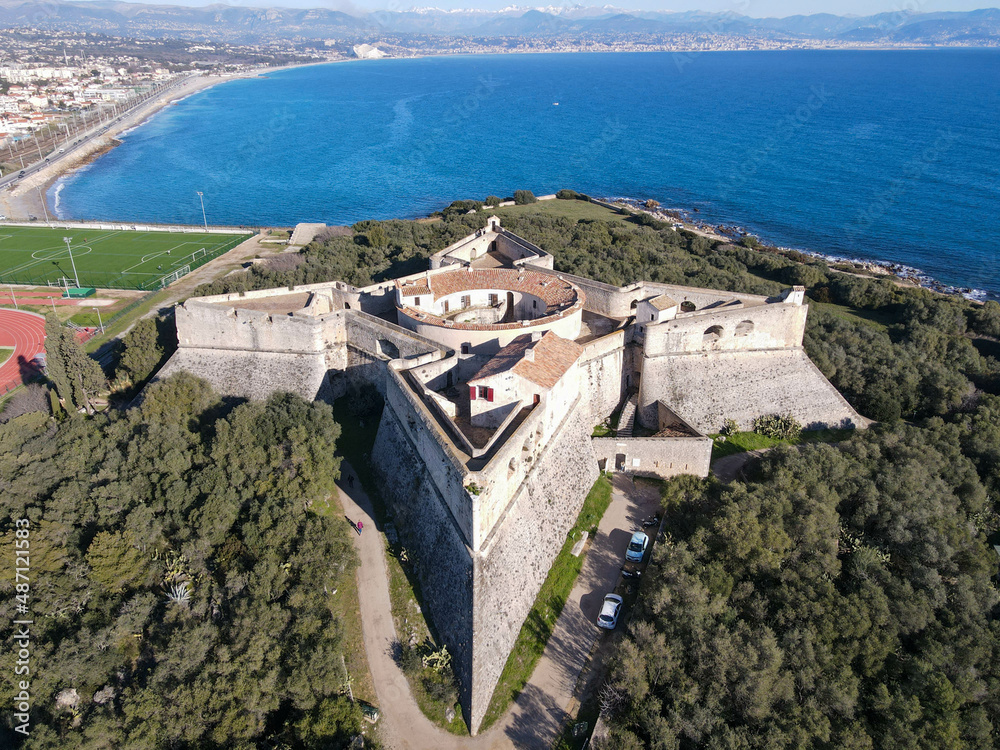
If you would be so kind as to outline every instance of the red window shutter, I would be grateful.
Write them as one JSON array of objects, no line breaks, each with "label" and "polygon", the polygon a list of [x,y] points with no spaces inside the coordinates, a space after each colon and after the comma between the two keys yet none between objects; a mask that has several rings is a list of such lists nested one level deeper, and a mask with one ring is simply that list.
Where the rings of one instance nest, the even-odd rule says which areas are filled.
[{"label": "red window shutter", "polygon": [[476,386],[470,386],[469,388],[470,396],[470,400],[476,400],[477,396],[477,390]]},{"label": "red window shutter", "polygon": [[487,389],[487,399],[490,403],[494,401],[494,389],[491,387]]}]

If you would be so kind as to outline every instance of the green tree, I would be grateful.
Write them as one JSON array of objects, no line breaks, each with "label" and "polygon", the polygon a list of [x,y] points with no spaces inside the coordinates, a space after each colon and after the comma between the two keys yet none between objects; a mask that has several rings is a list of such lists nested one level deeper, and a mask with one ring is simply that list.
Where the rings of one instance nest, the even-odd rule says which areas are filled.
[{"label": "green tree", "polygon": [[164,352],[160,346],[157,326],[152,318],[141,318],[123,338],[123,349],[117,372],[128,376],[133,384],[138,384],[144,381],[153,373],[160,362]]},{"label": "green tree", "polygon": [[524,205],[537,202],[537,199],[531,191],[527,190],[516,190],[514,193],[514,202],[519,205]]},{"label": "green tree", "polygon": [[46,368],[60,398],[74,411],[78,409],[86,409],[90,414],[93,410],[90,400],[106,387],[106,380],[100,366],[86,354],[71,330],[61,325],[56,318],[50,315],[46,317]]}]

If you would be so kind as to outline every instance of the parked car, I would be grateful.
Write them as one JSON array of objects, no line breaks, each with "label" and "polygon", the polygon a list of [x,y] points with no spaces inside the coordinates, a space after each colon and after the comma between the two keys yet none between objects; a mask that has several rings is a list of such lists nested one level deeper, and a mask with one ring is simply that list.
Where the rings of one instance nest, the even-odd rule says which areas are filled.
[{"label": "parked car", "polygon": [[612,630],[616,627],[620,613],[623,601],[622,597],[615,594],[606,594],[601,611],[597,619],[597,625],[603,629]]},{"label": "parked car", "polygon": [[637,530],[632,536],[625,553],[625,560],[632,562],[642,562],[649,542],[649,537],[643,532]]}]

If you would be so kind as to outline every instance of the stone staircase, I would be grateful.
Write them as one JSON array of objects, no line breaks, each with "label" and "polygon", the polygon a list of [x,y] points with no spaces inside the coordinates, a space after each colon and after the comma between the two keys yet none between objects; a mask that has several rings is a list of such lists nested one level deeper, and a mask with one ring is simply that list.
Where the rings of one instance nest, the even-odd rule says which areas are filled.
[{"label": "stone staircase", "polygon": [[622,410],[619,420],[617,432],[617,436],[621,438],[632,438],[637,408],[637,395],[633,394],[627,400]]}]

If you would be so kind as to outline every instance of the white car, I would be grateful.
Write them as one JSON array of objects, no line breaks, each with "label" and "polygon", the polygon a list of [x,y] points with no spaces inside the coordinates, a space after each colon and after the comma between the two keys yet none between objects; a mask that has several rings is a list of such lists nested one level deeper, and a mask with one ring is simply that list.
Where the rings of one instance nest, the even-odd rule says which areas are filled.
[{"label": "white car", "polygon": [[597,619],[597,625],[603,629],[612,630],[616,627],[623,601],[621,596],[614,594],[606,594],[601,611]]},{"label": "white car", "polygon": [[643,532],[637,530],[632,536],[625,553],[625,560],[632,562],[642,562],[649,540],[648,536]]}]

